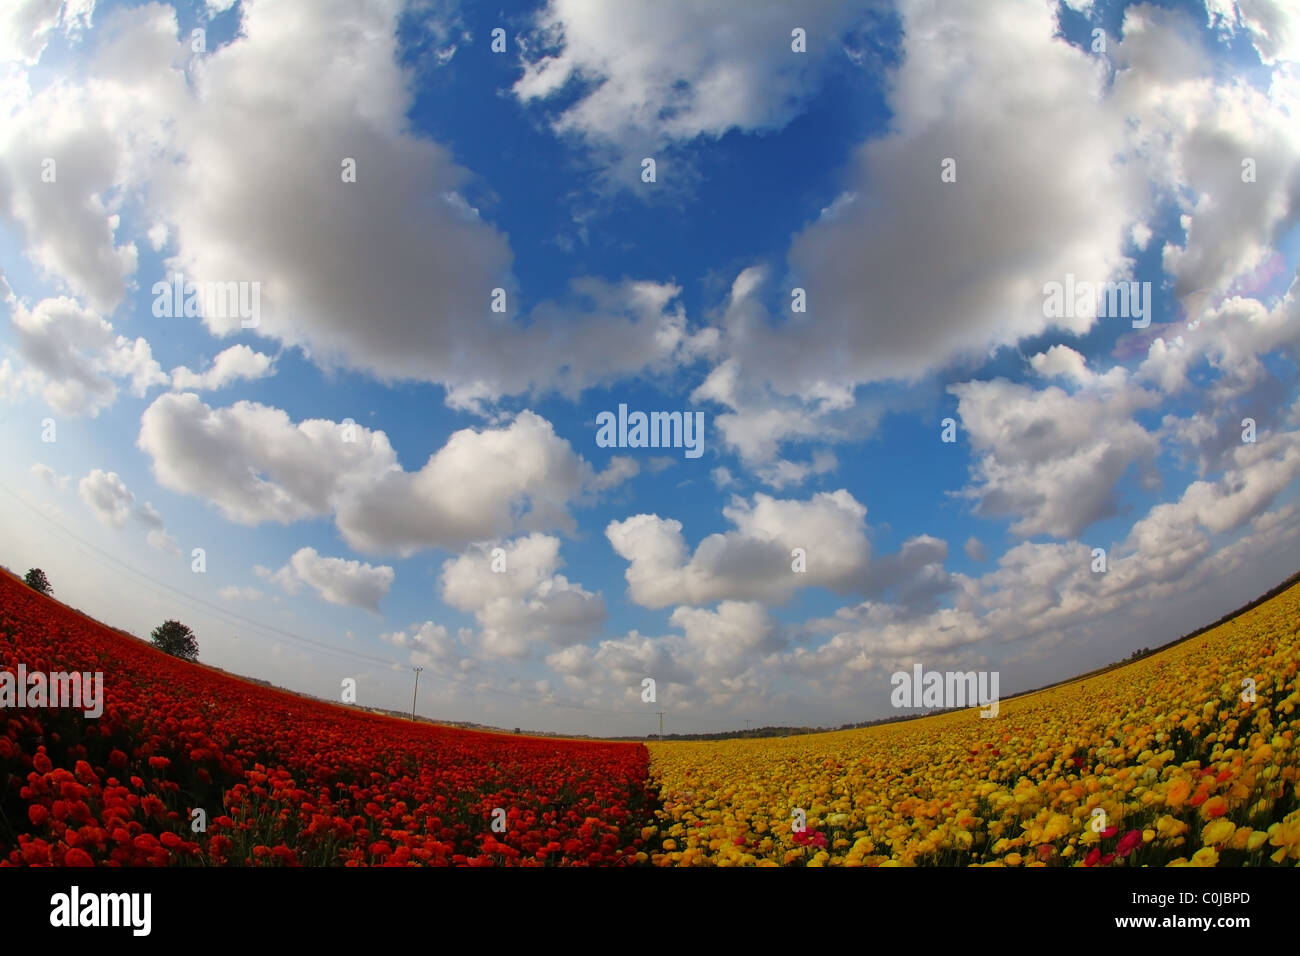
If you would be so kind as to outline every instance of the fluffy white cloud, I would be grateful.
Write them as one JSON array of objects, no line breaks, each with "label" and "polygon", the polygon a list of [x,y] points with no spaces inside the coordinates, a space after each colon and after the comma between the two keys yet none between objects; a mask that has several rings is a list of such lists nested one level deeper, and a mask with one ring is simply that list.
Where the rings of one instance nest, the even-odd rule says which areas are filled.
[{"label": "fluffy white cloud", "polygon": [[100,521],[114,528],[122,528],[131,517],[147,529],[146,538],[151,547],[174,556],[180,553],[174,538],[167,533],[163,520],[155,507],[147,501],[137,505],[135,496],[116,473],[95,468],[78,482],[78,495]]},{"label": "fluffy white cloud", "polygon": [[438,665],[444,666],[460,664],[460,670],[468,670],[473,660],[462,657],[459,643],[448,631],[445,626],[426,621],[417,626],[413,625],[406,630],[380,634],[380,640],[400,648],[410,651],[410,660],[413,665],[423,666]]},{"label": "fluffy white cloud", "polygon": [[227,348],[215,356],[210,367],[202,373],[196,373],[183,366],[174,369],[171,376],[172,389],[180,390],[215,390],[241,380],[256,380],[272,374],[273,360],[271,356],[255,351],[248,346],[240,344]]},{"label": "fluffy white cloud", "polygon": [[[137,195],[163,151],[166,133],[163,117],[180,103],[185,90],[184,47],[178,42],[175,10],[159,3],[112,11],[96,26],[94,50],[80,59],[70,75],[31,94],[24,75],[1,93],[11,110],[0,130],[0,217],[14,224],[26,240],[25,252],[40,271],[56,279],[98,311],[108,313],[124,298],[127,280],[136,271],[138,254],[136,243],[119,239],[120,211],[128,195]],[[89,21],[89,3],[65,6],[62,17],[65,28]],[[36,33],[29,51],[43,47],[43,33]]]},{"label": "fluffy white cloud", "polygon": [[6,298],[15,335],[16,352],[24,361],[24,366],[15,372],[15,384],[20,390],[37,391],[47,404],[61,414],[94,416],[113,403],[117,394],[117,381],[129,381],[133,393],[142,397],[150,387],[168,381],[143,337],[131,340],[115,333],[112,325],[93,311],[66,297],[40,300],[30,311],[12,295]]},{"label": "fluffy white cloud", "polygon": [[613,456],[605,470],[596,475],[588,484],[591,489],[597,491],[610,489],[637,475],[640,471],[640,467],[636,460],[627,456]]},{"label": "fluffy white cloud", "polygon": [[102,522],[116,528],[122,527],[129,519],[135,498],[115,472],[106,472],[95,468],[78,482],[78,493],[82,500]]},{"label": "fluffy white cloud", "polygon": [[244,401],[225,408],[210,408],[193,393],[160,395],[142,414],[138,446],[151,456],[155,477],[164,487],[206,499],[217,505],[229,519],[247,524],[269,521],[285,522],[327,514],[347,487],[371,485],[383,472],[397,467],[395,455],[384,434],[356,426],[355,441],[348,441],[346,427],[326,420],[308,419],[295,425],[282,410]]},{"label": "fluffy white cloud", "polygon": [[[630,563],[625,575],[633,602],[656,609],[674,604],[697,605],[725,599],[785,601],[800,587],[825,586],[842,592],[857,584],[866,571],[870,551],[865,528],[866,508],[844,489],[816,494],[808,501],[776,499],[759,492],[750,504],[737,496],[722,512],[736,529],[704,538],[692,555],[688,553],[680,522],[643,513],[608,525],[605,533],[615,551]],[[792,571],[794,548],[806,550],[806,572]]]},{"label": "fluffy white cloud", "polygon": [[[1190,17],[1142,3],[1126,9],[1121,43],[1112,38],[1109,60],[1068,44],[1058,36],[1055,8],[1033,0],[1003,4],[993,17],[981,3],[908,0],[898,7],[904,33],[902,63],[891,83],[892,130],[860,147],[843,194],[790,245],[788,286],[775,287],[761,267],[741,271],[721,312],[720,362],[692,397],[728,407],[715,421],[726,442],[749,465],[773,468],[784,442],[841,441],[872,429],[879,415],[858,405],[857,385],[884,380],[913,380],[958,361],[1054,328],[1078,334],[1112,318],[1045,315],[1043,285],[1072,275],[1083,281],[1117,280],[1132,275],[1131,247],[1145,247],[1159,206],[1176,202],[1184,212],[1182,245],[1166,244],[1163,265],[1174,278],[1173,297],[1193,319],[1200,300],[1267,271],[1271,246],[1300,213],[1300,133],[1295,125],[1296,86],[1287,69],[1277,69],[1267,90],[1220,79]],[[1167,390],[1185,387],[1186,364],[1203,357],[1232,373],[1222,388],[1243,390],[1263,369],[1254,357],[1294,332],[1295,322],[1204,337],[1206,350],[1167,334],[1154,340],[1142,376]],[[1124,370],[1091,371],[1073,349],[1056,345],[1033,361],[1038,372],[1087,387],[1119,386]],[[1253,17],[1273,39],[1289,32],[1293,21],[1264,0]],[[788,312],[790,286],[807,292],[807,313]],[[1007,81],[1006,62],[1032,64],[1019,81]],[[1255,182],[1242,182],[1242,157],[1256,160]],[[940,162],[956,162],[956,181],[940,181]],[[1161,284],[1154,283],[1153,314],[1163,308]],[[996,210],[999,229],[987,232],[989,210]]]},{"label": "fluffy white cloud", "polygon": [[670,624],[682,629],[687,647],[688,668],[706,675],[717,675],[732,679],[760,663],[763,656],[779,651],[786,643],[784,636],[763,606],[756,602],[721,601],[715,610],[679,606],[670,617]]},{"label": "fluffy white cloud", "polygon": [[566,507],[593,479],[591,468],[553,429],[548,421],[529,411],[523,411],[507,427],[477,431],[466,429],[455,432],[417,473],[389,467],[372,482],[344,496],[339,503],[337,522],[348,542],[367,551],[396,550],[407,554],[424,547],[459,547],[467,543],[500,537],[518,528],[536,530],[555,528],[572,532],[574,525]]},{"label": "fluffy white cloud", "polygon": [[60,26],[69,37],[76,37],[90,22],[94,7],[94,0],[11,0],[0,13],[0,61],[12,60],[31,65],[38,62],[52,33]]},{"label": "fluffy white cloud", "polygon": [[[1115,156],[1125,142],[1124,116],[1106,108],[1107,63],[1056,38],[1056,10],[1037,0],[1014,0],[991,10],[979,2],[907,0],[898,6],[905,38],[901,64],[890,86],[891,132],[860,147],[846,191],[872,200],[839,202],[795,238],[788,255],[795,274],[790,284],[807,290],[807,312],[777,324],[755,305],[739,308],[758,288],[732,289],[735,303],[725,322],[724,347],[748,375],[771,383],[780,394],[837,396],[857,382],[918,377],[961,356],[982,355],[992,344],[1011,343],[1054,326],[1080,333],[1095,324],[1095,316],[1050,318],[1044,314],[1042,286],[1070,273],[1096,280],[1122,274],[1132,267],[1124,251],[1124,227],[1146,209],[1141,176]],[[941,163],[955,160],[956,182],[941,182]],[[1005,71],[1009,61],[1024,67],[1013,79]],[[788,287],[773,298],[790,303]],[[999,228],[987,229],[995,210]]]},{"label": "fluffy white cloud", "polygon": [[[598,144],[615,144],[627,153],[705,135],[718,138],[732,128],[750,131],[776,130],[790,121],[816,92],[833,58],[843,58],[845,33],[864,21],[869,4],[836,0],[810,0],[794,10],[779,0],[754,0],[739,6],[722,0],[665,4],[651,0],[626,0],[616,6],[579,0],[550,0],[536,15],[523,75],[512,88],[520,101],[544,100],[561,92],[575,79],[586,85],[581,95],[554,118],[552,127],[560,133],[577,133]],[[806,32],[806,53],[792,52],[792,32],[797,26]]]},{"label": "fluffy white cloud", "polygon": [[1300,10],[1285,0],[1205,0],[1210,22],[1231,37],[1238,28],[1244,28],[1250,35],[1253,44],[1263,63],[1271,65],[1281,60],[1300,61]]},{"label": "fluffy white cloud", "polygon": [[1171,600],[1181,602],[1220,579],[1253,566],[1260,591],[1274,580],[1258,580],[1263,555],[1291,562],[1300,534],[1294,503],[1267,510],[1300,475],[1300,433],[1290,431],[1238,447],[1234,466],[1214,481],[1193,481],[1177,500],[1154,504],[1108,552],[1107,571],[1094,572],[1092,546],[1106,542],[1023,542],[1001,555],[994,569],[977,578],[954,575],[957,592],[953,605],[918,617],[896,604],[868,603],[839,609],[833,618],[807,623],[808,632],[830,635],[817,647],[797,646],[782,656],[781,665],[810,679],[810,686],[840,698],[861,694],[863,677],[923,660],[931,664],[958,650],[963,668],[970,668],[976,645],[990,647],[1011,642],[1087,645],[1107,637],[1106,627],[1135,627],[1134,620],[1149,617],[1156,634],[1166,634],[1168,624],[1158,624],[1153,615],[1168,615]]},{"label": "fluffy white cloud", "polygon": [[564,646],[577,644],[590,639],[605,618],[605,605],[600,594],[587,591],[558,572],[560,539],[537,533],[505,543],[498,552],[486,546],[475,547],[460,557],[445,562],[442,568],[442,599],[450,606],[474,614],[479,630],[474,639],[481,652],[492,657],[525,657],[535,645]]},{"label": "fluffy white cloud", "polygon": [[[656,282],[576,280],[564,301],[539,302],[523,317],[508,242],[465,198],[473,178],[439,145],[410,131],[411,75],[398,61],[397,25],[405,5],[401,0],[332,0],[325,4],[245,0],[238,35],[202,56],[191,57],[172,8],[157,4],[112,11],[96,32],[96,47],[66,80],[31,92],[24,79],[6,89],[14,112],[0,133],[0,211],[23,232],[28,257],[104,313],[119,304],[137,264],[136,245],[118,237],[119,211],[128,198],[141,204],[151,246],[172,250],[164,279],[179,271],[191,282],[258,282],[261,306],[257,334],[304,349],[321,366],[357,368],[386,381],[409,379],[443,384],[450,404],[476,410],[502,396],[556,389],[568,394],[630,374],[668,370],[708,349],[717,335],[688,331],[677,286]],[[241,316],[205,314],[201,320],[217,336],[239,332]],[[444,40],[455,18],[426,6],[421,12],[437,21],[419,27]],[[57,185],[40,181],[41,159],[57,157]],[[505,314],[490,308],[497,288],[507,293]],[[343,182],[343,160],[356,161],[356,182]],[[328,169],[328,175],[304,175],[304,168]],[[199,384],[182,374],[178,388]]]},{"label": "fluffy white cloud", "polygon": [[[1116,484],[1132,465],[1143,464],[1149,475],[1158,440],[1130,417],[1136,409],[1155,402],[1156,396],[1134,388],[1090,390],[1069,394],[1054,385],[1040,390],[998,379],[963,383],[949,388],[958,398],[958,413],[975,457],[971,472],[976,482],[960,493],[976,501],[975,513],[991,517],[1014,517],[1011,531],[1024,537],[1043,533],[1071,538],[1095,521],[1117,512]],[[1088,370],[1075,368],[1077,376]]]},{"label": "fluffy white cloud", "polygon": [[261,577],[279,584],[290,593],[297,593],[299,583],[308,585],[324,600],[333,604],[359,607],[378,614],[380,601],[388,594],[395,576],[393,567],[384,565],[374,566],[353,560],[321,556],[314,548],[304,547],[294,553],[286,565],[273,573],[260,566],[254,569]]},{"label": "fluffy white cloud", "polygon": [[408,555],[427,547],[459,548],[471,542],[496,538],[516,530],[573,529],[567,505],[598,481],[589,464],[556,435],[549,422],[526,410],[502,428],[455,431],[418,472],[403,471],[384,432],[314,418],[294,424],[283,410],[248,402],[213,409],[191,393],[161,395],[142,415],[139,446],[151,456],[155,475],[162,486],[206,499],[219,507],[228,518],[249,525],[271,520],[282,523],[331,514],[350,546],[373,553],[392,552]]},{"label": "fluffy white cloud", "polygon": [[167,532],[161,516],[155,507],[148,501],[136,507],[134,514],[135,519],[147,528],[146,539],[149,544],[157,550],[173,555],[180,555],[180,549],[174,537]]},{"label": "fluffy white cloud", "polygon": [[[1245,82],[1217,83],[1211,81],[1212,57],[1189,14],[1144,4],[1125,9],[1122,42],[1116,47],[1116,73],[1112,94],[1114,108],[1132,117],[1135,149],[1158,187],[1184,211],[1185,244],[1166,243],[1163,250],[1163,267],[1175,277],[1174,292],[1180,298],[1197,291],[1226,291],[1231,282],[1261,265],[1279,231],[1300,213],[1300,135],[1293,118],[1300,101],[1293,78],[1282,69],[1273,74],[1270,89],[1262,91]],[[1242,12],[1254,8],[1247,21],[1258,25],[1269,19],[1269,33],[1251,28],[1257,42],[1262,35],[1277,40],[1288,34],[1300,43],[1300,15],[1283,12],[1268,0],[1238,5]],[[1254,166],[1253,181],[1248,181],[1242,163],[1249,158]],[[1271,56],[1261,46],[1260,52],[1266,63]]]}]

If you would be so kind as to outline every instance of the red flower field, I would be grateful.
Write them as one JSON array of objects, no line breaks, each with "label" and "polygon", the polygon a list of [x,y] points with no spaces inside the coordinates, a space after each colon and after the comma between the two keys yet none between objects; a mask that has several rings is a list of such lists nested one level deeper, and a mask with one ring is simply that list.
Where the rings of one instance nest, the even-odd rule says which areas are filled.
[{"label": "red flower field", "polygon": [[[634,862],[642,846],[641,829],[654,821],[655,799],[644,745],[571,741],[469,732],[374,715],[262,687],[205,667],[178,661],[38,594],[10,575],[0,573],[0,670],[104,672],[104,709],[96,720],[73,708],[6,708],[0,715],[0,865],[129,866],[204,865],[615,865]],[[505,832],[493,832],[493,810],[505,810]],[[206,816],[206,827],[196,833],[197,809]]]}]

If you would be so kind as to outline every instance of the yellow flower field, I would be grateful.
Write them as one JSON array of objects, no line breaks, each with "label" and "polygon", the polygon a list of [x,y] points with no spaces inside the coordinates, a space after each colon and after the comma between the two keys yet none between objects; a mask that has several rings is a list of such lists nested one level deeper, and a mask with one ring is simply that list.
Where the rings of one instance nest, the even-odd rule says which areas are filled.
[{"label": "yellow flower field", "polygon": [[[1002,702],[999,717],[984,720],[976,709],[858,730],[775,739],[651,743],[652,767],[661,782],[664,807],[648,855],[658,865],[801,865],[1168,866],[1300,865],[1300,785],[1297,756],[1300,589],[1298,585],[1223,625],[1156,655],[1091,678]],[[1243,700],[1245,678],[1255,680],[1255,701]],[[806,826],[798,831],[796,810],[802,810]]]}]

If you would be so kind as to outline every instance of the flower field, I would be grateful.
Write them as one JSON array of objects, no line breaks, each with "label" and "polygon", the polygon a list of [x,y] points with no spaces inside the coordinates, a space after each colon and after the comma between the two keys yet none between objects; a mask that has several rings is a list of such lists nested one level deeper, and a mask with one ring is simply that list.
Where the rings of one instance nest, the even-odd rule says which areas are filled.
[{"label": "flower field", "polygon": [[[566,741],[479,733],[408,722],[319,703],[175,660],[39,595],[12,577],[0,573],[0,670],[104,672],[104,711],[96,720],[75,709],[11,708],[0,712],[0,865],[323,865],[518,864],[619,865],[636,858],[644,825],[652,816],[645,747],[635,744]],[[490,828],[496,807],[506,811],[505,833]],[[206,832],[194,832],[194,809],[206,812]]]},{"label": "flower field", "polygon": [[[658,865],[1029,866],[1296,866],[1300,861],[1300,783],[1298,779],[1300,585],[1222,625],[1157,655],[1100,675],[1001,703],[1000,716],[983,720],[976,709],[851,731],[776,739],[651,744],[652,764],[662,786],[658,847],[648,855]],[[1255,680],[1255,701],[1243,700],[1245,677]],[[805,829],[795,827],[794,808],[804,810]]]},{"label": "flower field", "polygon": [[[983,720],[976,709],[858,730],[787,738],[641,745],[484,734],[405,721],[314,701],[175,660],[39,595],[8,575],[0,575],[0,671],[103,671],[103,716],[88,720],[79,709],[9,708],[0,713],[0,865],[597,865],[1294,866],[1300,863],[1300,758],[1297,754],[1300,586],[1172,649],[1093,677],[1001,703],[998,717]],[[490,827],[497,807],[506,813],[504,833]],[[204,829],[193,827],[195,809],[207,815]]]}]

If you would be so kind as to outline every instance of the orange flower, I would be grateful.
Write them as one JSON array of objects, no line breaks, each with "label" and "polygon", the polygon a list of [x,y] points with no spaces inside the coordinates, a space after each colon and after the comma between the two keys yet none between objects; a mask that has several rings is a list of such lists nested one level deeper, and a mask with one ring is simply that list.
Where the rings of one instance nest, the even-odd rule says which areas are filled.
[{"label": "orange flower", "polygon": [[1228,807],[1227,800],[1221,796],[1215,796],[1204,803],[1200,811],[1202,817],[1208,819],[1218,818],[1224,815],[1227,811]]},{"label": "orange flower", "polygon": [[1191,791],[1191,786],[1189,781],[1185,778],[1180,777],[1174,781],[1166,795],[1165,800],[1167,806],[1174,808],[1180,807],[1187,799]]}]

